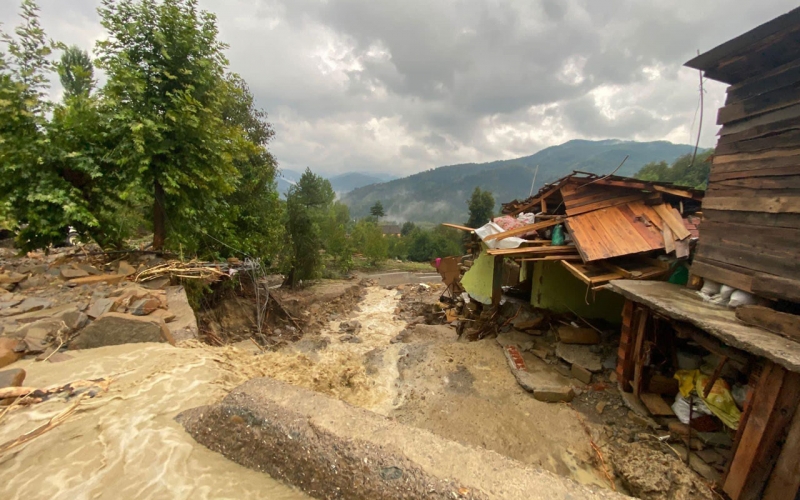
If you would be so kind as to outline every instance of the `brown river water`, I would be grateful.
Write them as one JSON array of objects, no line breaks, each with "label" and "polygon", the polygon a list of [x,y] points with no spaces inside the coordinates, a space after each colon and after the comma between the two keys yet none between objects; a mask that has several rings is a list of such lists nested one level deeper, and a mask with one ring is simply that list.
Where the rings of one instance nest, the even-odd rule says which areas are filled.
[{"label": "brown river water", "polygon": [[[0,498],[5,500],[20,499],[249,499],[296,500],[311,498],[263,473],[244,468],[197,444],[173,419],[180,411],[219,400],[227,390],[241,381],[214,349],[189,349],[157,344],[130,344],[72,353],[73,359],[57,363],[24,361],[14,364],[27,370],[26,386],[42,387],[84,379],[113,377],[108,393],[81,402],[77,412],[61,425],[0,458]],[[72,404],[60,397],[25,409],[16,409],[5,416],[0,424],[0,443],[11,440],[41,425]]]}]

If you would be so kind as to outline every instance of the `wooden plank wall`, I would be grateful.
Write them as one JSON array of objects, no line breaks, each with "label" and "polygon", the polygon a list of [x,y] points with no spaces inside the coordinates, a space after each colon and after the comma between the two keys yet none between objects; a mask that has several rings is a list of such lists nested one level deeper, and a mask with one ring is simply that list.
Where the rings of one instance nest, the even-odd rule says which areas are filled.
[{"label": "wooden plank wall", "polygon": [[761,72],[728,88],[726,105],[719,110],[718,123],[723,125],[712,165],[709,186],[703,204],[704,220],[700,227],[700,241],[693,271],[697,275],[752,292],[795,301],[800,300],[800,58],[767,72]]}]

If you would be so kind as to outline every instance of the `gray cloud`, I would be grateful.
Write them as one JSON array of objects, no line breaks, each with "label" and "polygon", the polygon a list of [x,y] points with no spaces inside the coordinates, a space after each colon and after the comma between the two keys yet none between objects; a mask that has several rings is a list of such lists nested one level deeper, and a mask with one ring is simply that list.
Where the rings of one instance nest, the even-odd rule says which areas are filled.
[{"label": "gray cloud", "polygon": [[[681,65],[699,50],[704,51],[797,6],[792,0],[754,2],[747,0],[671,0],[599,2],[595,0],[523,0],[500,2],[485,0],[406,0],[402,2],[365,0],[200,0],[201,6],[216,13],[233,71],[240,73],[249,83],[260,106],[268,111],[277,133],[271,148],[285,168],[297,169],[307,167],[326,173],[369,170],[408,174],[440,165],[523,156],[573,138],[693,141],[692,126],[697,110],[697,74]],[[52,38],[89,48],[103,33],[95,10],[99,0],[40,0],[44,27]],[[717,129],[712,118],[724,99],[724,86],[708,81],[702,146],[713,146]],[[8,31],[16,22],[16,1],[0,2],[0,21]]]}]

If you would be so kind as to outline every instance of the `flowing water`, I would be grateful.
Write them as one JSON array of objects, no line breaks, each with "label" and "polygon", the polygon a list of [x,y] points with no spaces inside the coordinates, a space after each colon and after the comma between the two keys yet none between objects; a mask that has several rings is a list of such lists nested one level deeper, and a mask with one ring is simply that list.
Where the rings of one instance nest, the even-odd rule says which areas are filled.
[{"label": "flowing water", "polygon": [[[83,400],[76,413],[58,427],[0,458],[0,498],[7,499],[200,499],[252,499],[293,500],[310,498],[264,474],[244,468],[197,444],[173,419],[180,411],[219,400],[228,389],[240,381],[238,375],[229,371],[217,351],[204,348],[182,349],[160,344],[128,344],[72,353],[74,359],[58,363],[26,361],[16,363],[27,370],[26,386],[42,387],[84,379],[114,377],[109,391],[93,399]],[[16,409],[5,416],[0,424],[0,443],[11,440],[41,425],[73,403],[59,398],[24,409]]]}]

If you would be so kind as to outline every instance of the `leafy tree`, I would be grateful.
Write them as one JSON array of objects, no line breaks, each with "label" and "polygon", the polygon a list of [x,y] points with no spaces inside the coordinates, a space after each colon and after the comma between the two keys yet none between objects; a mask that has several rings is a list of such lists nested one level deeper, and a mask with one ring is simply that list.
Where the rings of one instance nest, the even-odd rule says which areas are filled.
[{"label": "leafy tree", "polygon": [[65,49],[61,57],[61,61],[58,70],[59,77],[65,93],[65,96],[70,97],[84,95],[88,96],[94,86],[94,68],[91,60],[87,52],[76,46],[72,46]]},{"label": "leafy tree", "polygon": [[492,219],[495,202],[491,192],[479,189],[481,188],[477,186],[474,190],[468,203],[469,211],[469,219],[465,225],[472,228],[477,228],[483,226]]},{"label": "leafy tree", "polygon": [[367,219],[362,219],[356,225],[353,231],[352,236],[353,243],[356,249],[360,251],[367,259],[370,264],[374,265],[386,259],[388,255],[388,243],[385,238],[381,229],[374,221]]},{"label": "leafy tree", "polygon": [[438,227],[433,230],[428,231],[417,229],[409,235],[408,251],[407,255],[409,260],[420,262],[426,262],[436,258],[457,255],[461,255],[461,250],[460,235],[454,230],[442,227]]},{"label": "leafy tree", "polygon": [[382,203],[378,200],[370,209],[370,213],[373,217],[378,218],[385,216],[384,209]]},{"label": "leafy tree", "polygon": [[352,256],[353,252],[352,244],[348,236],[347,232],[350,221],[349,207],[339,202],[334,202],[329,212],[324,233],[326,251],[333,257],[335,265],[343,271],[347,272],[352,268],[353,264]]},{"label": "leafy tree", "polygon": [[710,163],[713,150],[710,150],[698,153],[693,165],[691,162],[693,156],[689,154],[679,157],[672,165],[668,165],[665,161],[648,163],[639,170],[634,176],[639,179],[650,181],[670,182],[675,184],[698,189],[706,189],[710,172],[711,163]]},{"label": "leafy tree", "polygon": [[286,280],[289,285],[293,287],[301,280],[313,279],[318,277],[322,268],[322,260],[319,252],[323,247],[323,240],[320,225],[324,217],[328,214],[335,195],[329,181],[315,174],[307,168],[296,185],[292,186],[287,193],[287,227],[291,242],[292,252],[289,272]]},{"label": "leafy tree", "polygon": [[250,150],[241,129],[224,121],[223,112],[229,87],[223,78],[227,62],[223,54],[225,45],[217,40],[218,30],[214,14],[199,9],[197,0],[103,0],[98,12],[108,37],[97,43],[98,65],[108,76],[103,92],[113,111],[112,128],[118,142],[112,157],[119,166],[133,173],[141,186],[149,186],[153,199],[153,248],[164,248],[169,227],[179,243],[192,238],[208,216],[225,210],[225,197],[234,192],[239,178],[236,162],[247,161]]},{"label": "leafy tree", "polygon": [[407,236],[413,232],[416,228],[417,226],[412,222],[409,221],[404,223],[401,229],[401,236]]}]

